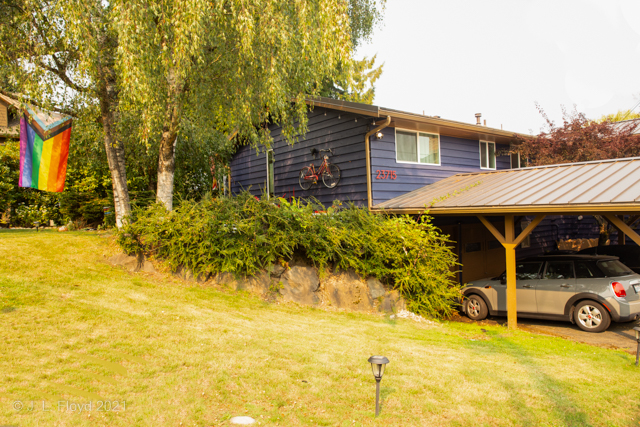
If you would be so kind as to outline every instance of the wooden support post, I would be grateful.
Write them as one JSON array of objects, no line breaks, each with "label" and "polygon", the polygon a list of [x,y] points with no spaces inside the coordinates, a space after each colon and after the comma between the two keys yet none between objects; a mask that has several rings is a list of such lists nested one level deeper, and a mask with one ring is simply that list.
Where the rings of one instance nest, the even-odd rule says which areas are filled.
[{"label": "wooden support post", "polygon": [[507,298],[507,317],[509,329],[517,329],[517,299],[516,295],[517,291],[516,286],[516,253],[515,249],[545,217],[545,215],[537,215],[535,219],[530,223],[528,227],[524,230],[516,238],[514,219],[514,215],[505,215],[505,232],[504,237],[484,216],[478,216],[479,219],[485,226],[503,246],[505,248],[506,266]]},{"label": "wooden support post", "polygon": [[636,244],[640,245],[640,236],[628,225],[623,221],[613,214],[606,213],[605,216],[615,227],[626,235],[633,240]]},{"label": "wooden support post", "polygon": [[505,242],[503,245],[505,249],[506,261],[507,311],[508,329],[517,329],[517,309],[516,286],[516,265],[515,246],[513,243],[515,239],[514,215],[510,214],[505,216],[504,226],[505,224]]}]

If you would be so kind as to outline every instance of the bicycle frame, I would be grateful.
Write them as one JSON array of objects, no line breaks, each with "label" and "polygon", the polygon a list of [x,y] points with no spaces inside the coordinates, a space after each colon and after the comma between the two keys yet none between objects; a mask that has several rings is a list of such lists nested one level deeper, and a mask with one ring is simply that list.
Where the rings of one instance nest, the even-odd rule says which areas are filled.
[{"label": "bicycle frame", "polygon": [[319,177],[321,176],[323,172],[328,171],[328,156],[324,156],[324,159],[318,170],[316,171],[314,164],[312,163],[308,166],[311,168],[312,174],[308,175],[304,177],[305,180],[309,180],[318,181]]}]

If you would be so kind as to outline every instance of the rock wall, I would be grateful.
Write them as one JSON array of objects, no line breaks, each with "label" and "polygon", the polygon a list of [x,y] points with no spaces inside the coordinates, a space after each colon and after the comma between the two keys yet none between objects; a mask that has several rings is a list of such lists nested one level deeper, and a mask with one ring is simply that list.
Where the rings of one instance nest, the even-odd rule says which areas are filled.
[{"label": "rock wall", "polygon": [[[406,309],[406,303],[398,291],[387,289],[378,279],[371,277],[364,281],[352,270],[329,273],[320,281],[317,269],[299,261],[288,268],[278,265],[272,266],[270,271],[263,271],[253,277],[237,277],[230,273],[221,273],[214,276],[195,276],[189,269],[180,268],[172,274],[184,280],[205,283],[260,295],[267,299],[293,302],[304,305],[363,312],[398,312]],[[152,273],[156,271],[152,263],[141,255],[136,257],[120,254],[107,259],[107,262],[112,265],[122,266],[132,272],[143,271]]]}]

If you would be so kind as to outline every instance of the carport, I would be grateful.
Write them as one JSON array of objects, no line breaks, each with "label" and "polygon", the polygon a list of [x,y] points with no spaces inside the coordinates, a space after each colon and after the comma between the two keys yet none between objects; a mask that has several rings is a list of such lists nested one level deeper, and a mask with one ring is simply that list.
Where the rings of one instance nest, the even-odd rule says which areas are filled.
[{"label": "carport", "polygon": [[[627,236],[640,246],[640,237],[630,226],[640,218],[640,157],[555,165],[476,173],[458,174],[377,205],[373,209],[390,213],[462,216],[476,216],[502,245],[505,249],[506,267],[508,328],[517,329],[516,273],[515,268],[516,260],[515,249],[547,215],[602,215],[617,229],[621,236]],[[516,235],[514,220],[515,216],[536,216],[520,234]],[[504,217],[505,230],[504,235],[488,220],[489,215]]]}]

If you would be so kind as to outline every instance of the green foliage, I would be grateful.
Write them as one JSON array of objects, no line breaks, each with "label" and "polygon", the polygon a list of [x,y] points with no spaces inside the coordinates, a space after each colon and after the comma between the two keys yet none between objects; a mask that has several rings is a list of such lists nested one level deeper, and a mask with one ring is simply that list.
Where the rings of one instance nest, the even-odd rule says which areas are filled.
[{"label": "green foliage", "polygon": [[[336,75],[326,77],[319,91],[321,96],[361,103],[372,104],[375,96],[375,83],[381,75],[383,70],[383,65],[375,66],[376,55],[371,58],[364,58],[360,60],[353,59],[350,63],[342,63],[338,65]],[[348,0],[348,14],[351,33],[351,42],[354,53],[362,43],[371,42],[371,38],[376,27],[381,27],[383,15],[386,5],[386,0]]]},{"label": "green foliage", "polygon": [[19,145],[16,141],[8,140],[5,145],[0,145],[0,216],[8,210],[17,202],[19,197],[15,190],[18,184],[19,174]]},{"label": "green foliage", "polygon": [[284,135],[291,141],[304,130],[306,119],[305,95],[317,93],[317,88],[326,77],[335,75],[337,64],[350,62],[351,48],[348,3],[342,0],[321,1],[253,0],[166,2],[155,0],[113,1],[112,24],[118,35],[117,70],[122,91],[121,107],[137,111],[142,123],[137,132],[141,141],[176,131],[186,114],[198,122],[199,128],[208,133],[215,129],[222,134],[229,135],[236,131],[254,145],[270,141],[268,130],[259,126],[271,120],[282,125]]},{"label": "green foliage", "polygon": [[632,110],[619,110],[618,112],[601,116],[600,118],[596,120],[597,123],[610,122],[618,122],[628,120],[636,119],[640,118],[640,113],[633,112]]},{"label": "green foliage", "polygon": [[374,276],[397,289],[406,297],[412,311],[435,317],[450,315],[459,295],[459,286],[453,282],[452,267],[456,266],[456,258],[448,246],[449,242],[426,216],[416,220],[408,216],[398,217],[370,213],[365,209],[353,207],[341,208],[338,202],[321,214],[325,207],[280,198],[275,202],[257,199],[247,192],[235,198],[206,198],[199,202],[184,201],[175,211],[167,212],[160,204],[135,212],[136,220],[122,229],[118,236],[118,243],[128,253],[144,252],[165,260],[175,269],[182,265],[198,274],[229,272],[239,275],[253,275],[271,265],[288,261],[297,253],[303,255],[318,268],[322,277],[328,268],[345,269],[352,268],[363,277]]},{"label": "green foliage", "polygon": [[386,7],[386,0],[349,0],[348,12],[351,34],[351,40],[354,50],[360,46],[363,42],[370,42],[375,28],[382,25],[383,13]]},{"label": "green foliage", "polygon": [[375,55],[370,59],[365,57],[361,60],[355,60],[350,64],[338,67],[338,74],[334,80],[326,79],[320,92],[321,96],[353,102],[372,104],[375,96],[375,83],[381,76],[384,64],[375,67],[376,56]]}]

